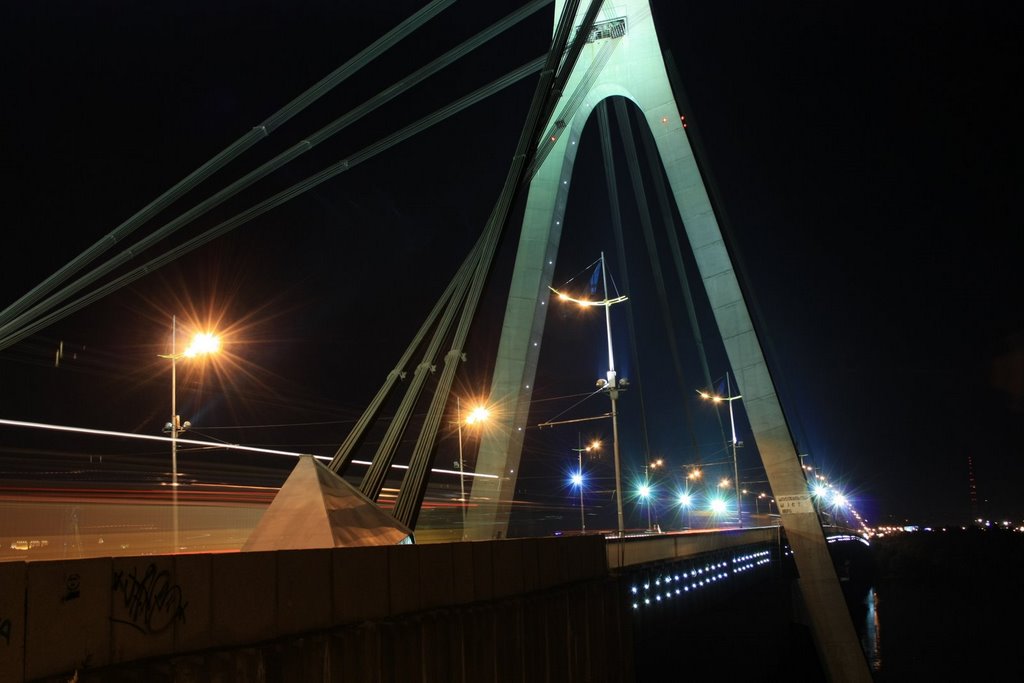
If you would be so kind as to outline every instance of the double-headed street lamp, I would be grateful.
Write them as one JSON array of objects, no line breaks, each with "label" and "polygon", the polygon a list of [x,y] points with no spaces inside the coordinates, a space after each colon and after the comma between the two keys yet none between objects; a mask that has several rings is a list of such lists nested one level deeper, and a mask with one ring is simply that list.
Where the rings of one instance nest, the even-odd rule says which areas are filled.
[{"label": "double-headed street lamp", "polygon": [[172,314],[171,354],[157,354],[162,358],[170,359],[172,372],[171,383],[171,421],[165,425],[164,431],[171,433],[172,475],[172,483],[174,535],[174,552],[178,551],[178,527],[177,504],[178,471],[177,464],[177,437],[191,426],[188,421],[182,422],[176,408],[176,365],[178,360],[214,353],[220,349],[220,342],[218,337],[211,333],[198,333],[194,336],[190,345],[181,353],[176,352],[176,316]]},{"label": "double-headed street lamp", "polygon": [[604,255],[602,250],[600,260],[603,285],[603,299],[598,301],[574,298],[550,287],[561,300],[574,302],[584,307],[604,306],[605,312],[609,369],[605,378],[599,379],[597,383],[600,390],[608,392],[611,403],[611,416],[613,428],[613,444],[618,532],[620,539],[624,532],[624,521],[622,497],[620,454],[617,421],[617,402],[619,391],[629,384],[625,379],[617,380],[614,361],[610,320],[610,307],[615,304],[624,302],[629,297],[619,296],[612,299],[608,298],[607,273]]},{"label": "double-headed street lamp", "polygon": [[731,393],[731,383],[728,371],[725,376],[727,389],[727,396],[723,396],[713,395],[707,392],[698,390],[698,394],[705,400],[710,400],[716,404],[724,401],[728,403],[731,429],[731,442],[732,456],[734,467],[734,474],[735,492],[737,507],[737,515],[739,526],[742,526],[742,509],[740,494],[740,486],[738,472],[737,449],[737,442],[733,408],[732,402],[743,397],[740,395],[733,396]]},{"label": "double-headed street lamp", "polygon": [[686,528],[691,529],[691,510],[693,503],[693,498],[688,489],[679,495],[679,504],[686,512]]},{"label": "double-headed street lamp", "polygon": [[581,435],[578,435],[578,441],[579,447],[574,449],[578,456],[578,468],[571,478],[572,484],[578,488],[579,492],[579,498],[581,525],[581,532],[585,532],[584,493],[584,479],[582,465],[582,453],[600,450],[601,446],[601,442],[596,440],[586,447],[582,447]]},{"label": "double-headed street lamp", "polygon": [[648,531],[652,529],[651,507],[654,489],[650,481],[649,470],[655,470],[664,465],[664,460],[660,458],[644,465],[644,485],[641,489],[641,495],[645,500],[647,504],[647,525]]}]

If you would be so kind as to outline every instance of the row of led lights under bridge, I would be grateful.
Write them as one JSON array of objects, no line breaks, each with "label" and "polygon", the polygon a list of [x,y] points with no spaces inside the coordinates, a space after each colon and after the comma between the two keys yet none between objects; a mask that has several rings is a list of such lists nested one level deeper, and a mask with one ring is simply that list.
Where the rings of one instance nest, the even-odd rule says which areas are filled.
[{"label": "row of led lights under bridge", "polygon": [[765,568],[771,563],[771,551],[763,550],[733,557],[728,561],[697,563],[690,561],[683,572],[669,570],[659,574],[651,581],[630,586],[629,591],[633,609],[636,610],[686,596],[739,575],[744,574],[756,569]]}]

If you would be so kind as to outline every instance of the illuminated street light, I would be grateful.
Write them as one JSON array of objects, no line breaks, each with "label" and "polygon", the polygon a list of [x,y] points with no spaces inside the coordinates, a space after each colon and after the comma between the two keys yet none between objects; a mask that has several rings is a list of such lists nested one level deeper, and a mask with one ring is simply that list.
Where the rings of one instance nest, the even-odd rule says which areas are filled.
[{"label": "illuminated street light", "polygon": [[[661,457],[652,462],[644,464],[644,476],[646,482],[650,483],[649,470],[654,470],[664,466],[664,461]],[[647,509],[647,516],[648,528],[649,530],[653,529],[651,515],[651,504],[648,502]]]},{"label": "illuminated street light", "polygon": [[[460,398],[456,395],[457,403],[457,415],[458,441],[460,489],[460,500],[462,511],[462,536],[464,541],[466,537],[466,513],[467,503],[465,495],[463,446],[462,431],[463,420],[461,410]],[[464,421],[466,425],[479,425],[489,418],[489,410],[483,406],[477,406],[470,411]]]},{"label": "illuminated street light", "polygon": [[653,493],[653,487],[648,483],[644,483],[639,486],[637,490],[639,496],[647,508],[648,522],[648,529],[650,529],[650,499]]},{"label": "illuminated street light", "polygon": [[725,500],[720,497],[716,496],[710,502],[710,509],[713,513],[718,515],[723,514],[726,510],[727,506]]},{"label": "illuminated street light", "polygon": [[686,511],[687,521],[686,525],[687,529],[691,528],[690,516],[693,503],[692,495],[688,492],[684,492],[679,495],[679,505]]},{"label": "illuminated street light", "polygon": [[581,527],[581,532],[585,532],[584,492],[583,488],[584,479],[582,467],[582,453],[600,450],[602,443],[598,440],[594,440],[586,447],[582,447],[582,442],[581,435],[578,434],[578,441],[579,447],[573,450],[578,454],[578,468],[577,473],[572,476],[571,480],[573,485],[579,488]]},{"label": "illuminated street light", "polygon": [[176,315],[172,315],[171,354],[158,354],[159,357],[171,360],[172,375],[171,380],[171,421],[165,425],[164,431],[171,433],[172,475],[172,503],[174,510],[174,552],[178,552],[178,522],[177,499],[178,476],[177,459],[177,440],[179,435],[192,426],[188,421],[182,423],[176,409],[176,365],[178,360],[185,358],[194,358],[198,356],[216,353],[220,347],[220,342],[217,336],[208,332],[195,334],[191,344],[181,353],[176,353]]},{"label": "illuminated street light", "polygon": [[737,504],[737,515],[739,526],[743,526],[738,470],[737,451],[737,442],[733,408],[732,402],[743,397],[740,395],[733,396],[731,393],[731,382],[729,372],[725,374],[727,390],[727,397],[713,395],[707,392],[698,390],[697,393],[704,399],[715,403],[728,402],[732,437],[731,443],[734,468],[734,476],[736,500]]},{"label": "illuminated street light", "polygon": [[605,310],[606,329],[609,367],[606,377],[598,380],[598,387],[603,391],[607,392],[611,403],[611,416],[613,428],[613,446],[618,532],[620,539],[624,532],[624,521],[622,495],[620,454],[617,419],[617,402],[619,391],[628,384],[627,379],[618,380],[615,372],[610,319],[610,309],[612,305],[626,301],[627,296],[619,296],[613,299],[608,298],[607,271],[603,250],[600,257],[600,266],[602,274],[604,299],[597,301],[582,299],[576,299],[549,287],[557,296],[559,300],[574,302],[583,307],[602,306]]}]

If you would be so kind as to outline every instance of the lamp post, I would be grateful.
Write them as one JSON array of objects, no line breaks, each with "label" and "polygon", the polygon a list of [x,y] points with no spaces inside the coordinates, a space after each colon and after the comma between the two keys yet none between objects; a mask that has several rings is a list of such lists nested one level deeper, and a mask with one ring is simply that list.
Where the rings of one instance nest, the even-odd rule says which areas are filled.
[{"label": "lamp post", "polygon": [[[755,502],[755,514],[760,516],[759,505],[759,501],[761,497],[760,495],[754,492],[749,492],[753,497]],[[747,494],[748,492],[747,490],[744,490],[744,494]]]},{"label": "lamp post", "polygon": [[628,384],[626,380],[617,380],[615,371],[610,318],[610,305],[626,301],[628,297],[624,296],[619,296],[613,299],[608,299],[607,272],[603,250],[600,256],[604,299],[600,301],[592,301],[575,299],[552,288],[561,300],[572,301],[582,306],[603,306],[605,310],[609,371],[608,369],[606,377],[598,380],[598,386],[609,395],[611,406],[611,415],[613,430],[613,446],[618,534],[621,539],[624,532],[624,521],[622,496],[620,453],[617,420],[617,402],[619,391]]},{"label": "lamp post", "polygon": [[[462,510],[462,539],[465,540],[466,536],[466,512],[467,502],[465,497],[464,470],[462,427],[464,421],[462,417],[460,398],[456,395],[457,405],[458,451],[459,455],[460,499]],[[471,411],[465,420],[466,425],[472,425],[485,421],[489,415],[489,411],[482,406],[478,406]]]},{"label": "lamp post", "polygon": [[648,498],[647,505],[647,523],[648,531],[652,529],[651,507],[653,496],[653,488],[651,485],[649,475],[649,469],[653,470],[663,466],[664,460],[660,458],[650,463],[645,463],[644,470],[645,483],[647,487],[648,495],[644,498]]},{"label": "lamp post", "polygon": [[178,540],[178,517],[177,494],[178,487],[177,448],[177,437],[191,426],[188,421],[182,423],[176,408],[176,365],[178,360],[213,353],[219,350],[220,343],[218,338],[212,333],[199,333],[195,335],[190,345],[181,353],[176,352],[176,315],[172,316],[171,354],[157,354],[162,358],[171,359],[171,420],[164,428],[164,432],[170,432],[171,436],[173,528],[174,552],[179,549]]},{"label": "lamp post", "polygon": [[740,494],[740,486],[738,474],[737,447],[737,442],[733,408],[732,401],[742,398],[742,395],[733,396],[731,393],[731,380],[728,371],[725,376],[727,388],[727,396],[723,397],[717,395],[713,395],[703,391],[698,391],[699,395],[706,400],[710,400],[714,403],[719,403],[723,401],[728,402],[731,430],[731,446],[734,469],[734,475],[735,491],[737,506],[737,514],[739,526],[743,527],[742,518],[742,509]]},{"label": "lamp post", "polygon": [[464,459],[463,454],[462,423],[461,406],[459,397],[457,395],[457,416],[459,467],[460,491],[460,502],[462,510],[462,536],[464,541],[466,534],[466,508],[464,478]]},{"label": "lamp post", "polygon": [[691,517],[690,519],[692,505],[693,501],[690,493],[687,491],[680,494],[679,499],[680,506],[683,507],[686,512],[686,525],[687,529],[691,529]]},{"label": "lamp post", "polygon": [[573,484],[579,488],[579,498],[581,525],[581,533],[585,531],[584,494],[584,483],[582,465],[582,453],[600,449],[601,443],[596,440],[586,447],[582,447],[581,435],[578,434],[578,447],[574,449],[578,456],[578,468],[577,472],[572,478]]}]

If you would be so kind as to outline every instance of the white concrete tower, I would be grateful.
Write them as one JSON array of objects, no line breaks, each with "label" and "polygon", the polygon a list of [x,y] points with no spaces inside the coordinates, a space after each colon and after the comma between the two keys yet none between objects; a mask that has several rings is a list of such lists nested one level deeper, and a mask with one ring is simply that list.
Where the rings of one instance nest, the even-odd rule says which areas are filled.
[{"label": "white concrete tower", "polygon": [[[499,408],[500,428],[489,430],[481,445],[477,470],[504,474],[499,480],[476,478],[472,488],[467,538],[492,538],[506,535],[546,316],[549,294],[579,139],[594,107],[608,97],[620,96],[634,102],[651,130],[716,320],[782,520],[800,575],[800,588],[822,660],[830,680],[870,681],[870,676],[842,596],[827,546],[790,433],[706,190],[684,130],[665,67],[648,0],[606,0],[548,127],[547,153],[531,182],[491,390],[491,403]],[[556,0],[555,17],[560,15],[564,0]],[[582,2],[577,26],[588,3]]]}]

